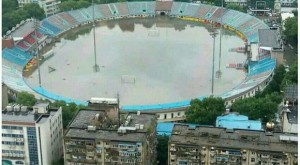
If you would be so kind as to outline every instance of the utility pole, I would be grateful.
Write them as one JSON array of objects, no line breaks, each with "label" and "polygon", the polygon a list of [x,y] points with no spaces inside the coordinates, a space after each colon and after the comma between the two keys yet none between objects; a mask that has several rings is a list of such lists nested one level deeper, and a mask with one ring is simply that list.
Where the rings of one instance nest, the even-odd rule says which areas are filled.
[{"label": "utility pole", "polygon": [[35,55],[37,60],[38,70],[39,86],[40,88],[41,86],[41,81],[40,66],[40,61],[39,50],[39,46],[37,34],[37,30],[39,25],[38,26],[38,22],[36,18],[34,18],[34,26],[35,42],[35,46],[34,51],[35,49]]},{"label": "utility pole", "polygon": [[[217,73],[216,71],[216,76],[217,78],[221,78],[222,73],[221,70],[220,66],[221,64],[221,54],[222,50],[221,52],[222,48],[222,45],[221,47],[222,43],[222,23],[223,25],[222,20],[222,16],[221,18],[220,25],[221,23],[220,32],[220,43],[219,47],[220,45],[219,50],[219,64],[218,68],[219,66]],[[221,0],[222,6],[223,9],[223,0]]]}]

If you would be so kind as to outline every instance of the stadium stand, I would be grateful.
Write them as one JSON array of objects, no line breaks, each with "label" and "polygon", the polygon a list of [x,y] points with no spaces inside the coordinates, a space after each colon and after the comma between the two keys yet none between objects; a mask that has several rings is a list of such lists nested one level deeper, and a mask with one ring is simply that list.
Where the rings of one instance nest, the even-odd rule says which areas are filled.
[{"label": "stadium stand", "polygon": [[202,4],[198,7],[200,7],[196,15],[197,18],[200,18],[205,19],[205,17],[207,13],[208,12],[209,12],[212,6],[203,4]]},{"label": "stadium stand", "polygon": [[78,23],[79,22],[75,22],[77,21],[71,16],[67,13],[66,12],[62,12],[62,13],[57,14],[58,17],[66,23],[64,24],[68,24],[68,27],[73,27],[77,25]]},{"label": "stadium stand", "polygon": [[125,3],[118,3],[114,4],[114,5],[118,11],[120,16],[128,16],[129,14],[127,3],[123,2]]},{"label": "stadium stand", "polygon": [[51,34],[56,35],[57,35],[62,32],[62,30],[48,22],[48,21],[44,19],[41,23],[41,27],[48,30],[47,31],[47,32],[51,32]]},{"label": "stadium stand", "polygon": [[212,20],[217,22],[221,22],[221,18],[224,14],[226,10],[227,9],[218,7],[216,11],[214,12],[210,18]]},{"label": "stadium stand", "polygon": [[196,15],[196,14],[199,9],[200,4],[192,3],[175,2],[174,2],[171,10],[171,14],[170,15],[188,16],[192,17]]},{"label": "stadium stand", "polygon": [[213,6],[212,6],[209,11],[205,14],[205,19],[210,19],[210,18],[213,14],[218,8],[219,7]]},{"label": "stadium stand", "polygon": [[127,3],[129,12],[130,15],[145,15],[154,14],[155,12],[155,4],[151,3],[147,4],[149,3],[143,2],[129,2]]},{"label": "stadium stand", "polygon": [[103,5],[98,5],[97,7],[104,17],[107,18],[113,17],[113,15],[109,8],[107,4],[101,4]]},{"label": "stadium stand", "polygon": [[87,22],[87,20],[82,14],[80,11],[80,9],[78,10],[74,10],[66,12],[71,15],[69,16],[72,16],[79,24],[83,24],[83,23]]},{"label": "stadium stand", "polygon": [[28,50],[29,48],[30,47],[26,45],[22,39],[21,41],[16,44],[18,47],[24,50]]},{"label": "stadium stand", "polygon": [[25,65],[29,60],[31,57],[32,56],[28,54],[16,47],[15,47],[11,49],[6,48],[2,50],[2,58],[3,58],[13,63],[17,64],[21,66],[25,66]]},{"label": "stadium stand", "polygon": [[[95,4],[94,9],[94,17],[96,20],[99,19],[103,18],[103,17],[102,13],[98,10],[97,11],[97,7]],[[91,15],[89,16],[93,17],[93,6],[89,6],[91,7],[86,8],[85,12],[89,14],[87,15]]]}]

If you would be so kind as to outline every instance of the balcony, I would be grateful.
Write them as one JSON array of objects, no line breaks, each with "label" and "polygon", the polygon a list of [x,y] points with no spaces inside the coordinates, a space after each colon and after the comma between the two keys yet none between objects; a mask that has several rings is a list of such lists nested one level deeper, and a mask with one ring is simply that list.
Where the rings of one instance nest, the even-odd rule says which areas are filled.
[{"label": "balcony", "polygon": [[171,147],[170,150],[171,151],[176,151],[176,148],[175,147]]}]

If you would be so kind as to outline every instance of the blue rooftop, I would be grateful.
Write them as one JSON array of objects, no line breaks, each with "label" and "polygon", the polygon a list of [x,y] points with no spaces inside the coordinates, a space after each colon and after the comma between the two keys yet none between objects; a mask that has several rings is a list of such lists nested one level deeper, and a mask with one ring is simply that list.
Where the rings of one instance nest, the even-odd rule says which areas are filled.
[{"label": "blue rooftop", "polygon": [[157,126],[156,130],[158,135],[166,135],[168,136],[172,134],[172,131],[175,124],[188,125],[190,127],[195,128],[197,126],[202,126],[198,124],[184,123],[168,122],[160,122],[162,123],[158,123]]},{"label": "blue rooftop", "polygon": [[229,115],[219,116],[217,117],[216,122],[216,127],[223,127],[229,129],[239,129],[256,130],[262,130],[262,126],[261,121],[252,120],[248,120],[248,117],[243,115],[233,114],[227,114]]}]

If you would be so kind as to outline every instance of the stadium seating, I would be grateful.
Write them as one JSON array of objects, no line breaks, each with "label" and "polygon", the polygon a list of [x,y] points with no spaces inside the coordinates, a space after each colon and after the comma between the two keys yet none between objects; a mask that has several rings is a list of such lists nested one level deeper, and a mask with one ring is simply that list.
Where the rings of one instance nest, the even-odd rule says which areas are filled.
[{"label": "stadium seating", "polygon": [[113,15],[110,10],[107,4],[101,4],[103,5],[98,5],[97,7],[104,17],[107,18],[113,17]]},{"label": "stadium seating", "polygon": [[221,22],[221,18],[225,12],[227,10],[224,8],[218,7],[216,11],[215,9],[215,11],[210,18],[210,19],[214,21],[222,23]]},{"label": "stadium seating", "polygon": [[96,4],[93,8],[93,6],[91,6],[85,9],[86,14],[87,12],[93,19],[93,9],[94,11],[94,19],[96,20],[102,18],[103,18],[103,16],[101,12],[100,13],[99,8],[97,8]]},{"label": "stadium seating", "polygon": [[88,21],[86,18],[87,17],[84,17],[80,11],[81,10],[71,10],[73,11],[68,11],[69,16],[70,15],[80,24],[84,23]]},{"label": "stadium seating", "polygon": [[202,3],[199,7],[199,9],[197,13],[196,12],[196,17],[200,18],[205,19],[205,17],[207,13],[208,11],[209,13],[209,9],[210,10],[212,6],[203,4]]},{"label": "stadium seating", "polygon": [[48,32],[51,32],[51,34],[56,35],[57,35],[62,32],[62,30],[48,22],[48,21],[44,19],[41,23],[41,27],[47,29]]},{"label": "stadium seating", "polygon": [[148,2],[129,2],[127,3],[129,12],[130,15],[145,15],[154,14],[155,12],[155,5],[153,3],[149,2],[151,4],[148,4]]},{"label": "stadium seating", "polygon": [[29,60],[31,57],[30,55],[22,51],[16,47],[15,47],[11,49],[6,48],[2,50],[2,57],[7,60],[13,63],[17,64],[21,66],[25,66],[25,65]]},{"label": "stadium seating", "polygon": [[172,6],[171,13],[171,15],[189,16],[191,17],[195,16],[199,8],[200,4],[192,3],[175,2],[174,2]]},{"label": "stadium seating", "polygon": [[210,19],[210,18],[213,14],[213,13],[219,8],[215,6],[211,6],[211,7],[207,13],[205,15],[205,19]]},{"label": "stadium seating", "polygon": [[79,24],[78,23],[72,16],[71,16],[67,13],[65,12],[63,12],[56,15],[59,17],[60,17],[60,19],[65,21],[65,23],[67,23],[69,27],[73,27]]},{"label": "stadium seating", "polygon": [[17,46],[21,48],[22,49],[26,50],[30,47],[28,46],[23,42],[25,41],[21,41],[17,43]]},{"label": "stadium seating", "polygon": [[118,11],[120,16],[128,16],[129,14],[127,3],[115,3],[114,5],[116,9],[117,7],[117,11]]}]

